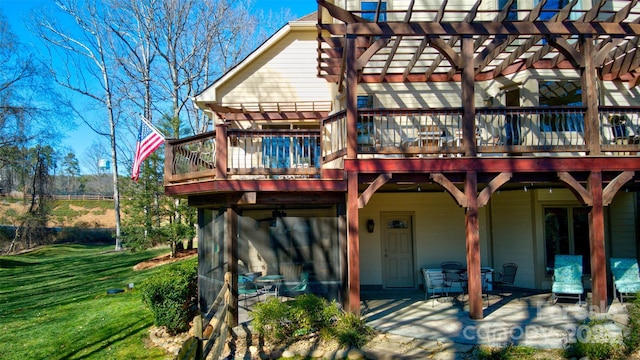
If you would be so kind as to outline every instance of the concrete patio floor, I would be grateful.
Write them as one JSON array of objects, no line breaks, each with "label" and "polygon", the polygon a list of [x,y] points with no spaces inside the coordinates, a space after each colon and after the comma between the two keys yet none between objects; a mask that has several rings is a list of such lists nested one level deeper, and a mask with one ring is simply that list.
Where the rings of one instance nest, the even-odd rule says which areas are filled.
[{"label": "concrete patio floor", "polygon": [[[382,291],[362,291],[361,296],[361,314],[369,326],[391,338],[396,338],[399,345],[411,341],[414,347],[417,343],[430,344],[441,349],[450,349],[455,352],[466,352],[471,346],[479,344],[502,347],[510,344],[529,346],[541,349],[562,349],[579,338],[586,339],[593,336],[604,336],[608,339],[619,339],[627,322],[625,306],[616,301],[611,304],[607,312],[602,314],[591,311],[588,298],[579,305],[574,301],[560,301],[554,305],[550,303],[551,294],[524,290],[490,294],[488,300],[483,298],[484,318],[480,320],[474,320],[469,317],[466,296],[459,295],[451,297],[425,300],[424,290],[405,290],[391,291]],[[245,306],[244,300],[240,300],[239,323],[250,322],[251,314]],[[594,329],[584,325],[586,321],[598,319],[598,324]],[[249,311],[258,300],[257,298],[249,298],[246,303]],[[264,302],[264,296],[259,300]]]},{"label": "concrete patio floor", "polygon": [[[466,296],[459,295],[454,297],[425,300],[424,291],[382,291],[362,293],[362,315],[370,326],[381,332],[419,339],[450,343],[474,345],[482,344],[491,346],[522,345],[543,349],[560,349],[579,338],[586,339],[591,336],[605,336],[609,339],[620,338],[627,321],[627,315],[624,306],[615,300],[606,313],[601,314],[591,311],[588,300],[579,305],[574,301],[559,302],[555,304],[550,303],[551,294],[522,291],[505,292],[500,295],[491,293],[488,299],[483,300],[483,320],[474,320],[469,317]],[[595,319],[600,320],[595,328],[586,326],[584,322]]]}]

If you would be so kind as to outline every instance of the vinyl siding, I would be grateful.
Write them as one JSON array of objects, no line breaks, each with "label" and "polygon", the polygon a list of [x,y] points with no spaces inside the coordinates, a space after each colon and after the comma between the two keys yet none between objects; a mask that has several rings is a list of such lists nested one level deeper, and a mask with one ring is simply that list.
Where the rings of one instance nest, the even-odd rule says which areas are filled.
[{"label": "vinyl siding", "polygon": [[[441,262],[449,260],[461,261],[466,264],[466,252],[464,218],[464,209],[457,206],[448,194],[442,193],[412,193],[403,194],[375,194],[366,207],[360,210],[359,215],[360,229],[360,251],[361,285],[382,285],[382,243],[380,227],[382,226],[380,212],[404,211],[412,213],[414,230],[414,254],[415,286],[422,284],[422,277],[419,272],[421,267],[432,268],[439,268]],[[486,213],[484,209],[480,209],[480,234],[481,266],[489,266],[487,238]],[[374,219],[376,226],[374,233],[369,233],[365,230],[367,219]]]},{"label": "vinyl siding", "polygon": [[317,45],[315,38],[317,34],[313,31],[305,31],[297,30],[289,33],[282,39],[266,50],[263,54],[217,88],[217,101],[224,104],[231,103],[282,102],[323,101],[330,101],[330,85],[326,80],[317,77],[316,61]]},{"label": "vinyl siding", "polygon": [[609,207],[609,214],[611,249],[610,257],[622,257],[637,258],[636,243],[636,231],[638,224],[638,214],[636,208],[635,194],[632,192],[628,193],[623,190],[614,197],[613,201]]},{"label": "vinyl siding", "polygon": [[493,263],[496,271],[500,271],[502,264],[510,262],[518,264],[518,270],[516,278],[516,286],[528,288],[535,288],[534,243],[534,231],[532,205],[533,191],[503,191],[493,195],[491,201],[493,240]]}]

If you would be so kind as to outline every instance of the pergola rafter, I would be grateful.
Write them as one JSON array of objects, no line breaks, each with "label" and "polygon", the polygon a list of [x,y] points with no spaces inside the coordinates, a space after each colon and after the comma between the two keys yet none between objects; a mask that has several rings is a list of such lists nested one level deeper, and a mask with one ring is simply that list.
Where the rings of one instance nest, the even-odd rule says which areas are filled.
[{"label": "pergola rafter", "polygon": [[[358,81],[362,83],[459,81],[461,73],[460,60],[462,37],[470,36],[474,37],[475,80],[487,80],[525,69],[582,67],[583,60],[578,40],[583,37],[593,37],[597,55],[595,64],[602,79],[617,79],[636,82],[635,70],[640,67],[640,56],[636,50],[639,44],[640,30],[640,7],[637,0],[633,0],[613,11],[609,0],[599,0],[591,9],[577,10],[577,0],[572,1],[562,9],[546,9],[544,0],[531,9],[512,9],[513,1],[492,13],[486,10],[480,11],[481,0],[477,1],[468,8],[451,10],[446,2],[428,9],[412,0],[406,9],[387,10],[387,21],[369,21],[361,16],[361,10],[350,11],[323,0],[317,0],[325,18],[318,23],[318,74],[329,81],[342,83],[345,75],[344,47],[346,35],[356,38],[356,56],[361,60]],[[378,1],[375,20],[381,18],[381,7]],[[541,20],[542,15],[556,12],[549,20]],[[520,20],[513,20],[511,15],[516,11]],[[386,39],[387,43],[381,48],[379,39]],[[326,19],[326,13],[330,13],[331,19]],[[373,46],[376,50],[367,52]]]}]

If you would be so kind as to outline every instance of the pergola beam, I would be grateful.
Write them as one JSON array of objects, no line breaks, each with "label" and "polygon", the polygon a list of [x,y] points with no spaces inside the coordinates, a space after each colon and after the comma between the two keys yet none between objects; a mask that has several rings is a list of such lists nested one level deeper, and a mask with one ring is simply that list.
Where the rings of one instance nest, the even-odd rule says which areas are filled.
[{"label": "pergola beam", "polygon": [[[409,24],[392,22],[384,23],[352,23],[350,30],[351,34],[361,36],[433,36],[456,35],[537,35],[560,35],[629,36],[640,36],[640,24],[630,23],[590,22],[576,22],[566,21],[562,22],[552,21],[505,21],[500,23],[492,22],[449,22],[445,23],[423,22],[414,22]],[[347,35],[347,29],[346,24],[320,24],[318,26],[334,35]]]}]

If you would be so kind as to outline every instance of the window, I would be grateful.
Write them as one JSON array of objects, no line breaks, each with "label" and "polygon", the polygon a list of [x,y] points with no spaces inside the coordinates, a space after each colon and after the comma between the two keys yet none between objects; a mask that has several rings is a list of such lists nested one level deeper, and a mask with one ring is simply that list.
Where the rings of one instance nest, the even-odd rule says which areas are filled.
[{"label": "window", "polygon": [[[262,163],[264,167],[269,168],[311,167],[320,167],[320,145],[317,138],[285,136],[264,137],[262,144]],[[262,129],[290,129],[290,125],[265,125]],[[317,129],[317,126],[293,125],[293,129]]]},{"label": "window", "polygon": [[590,274],[590,254],[589,241],[588,218],[588,208],[584,207],[576,207],[565,206],[561,207],[544,207],[544,217],[545,225],[544,229],[546,260],[546,270],[548,275],[552,274],[554,266],[555,254],[583,255],[583,274]]},{"label": "window", "polygon": [[390,220],[389,222],[388,220],[387,227],[389,229],[407,229],[409,226],[408,222],[405,220]]},{"label": "window", "polygon": [[[546,107],[559,106],[582,106],[582,95],[580,83],[575,81],[548,81],[539,83],[539,100],[540,106]],[[545,132],[558,131],[574,131],[583,132],[584,126],[584,118],[582,112],[570,113],[556,113],[551,112],[541,115],[540,123],[541,131]]]},{"label": "window", "polygon": [[357,107],[358,109],[363,108],[372,108],[373,106],[373,96],[371,95],[358,95],[357,98]]},{"label": "window", "polygon": [[[513,1],[508,14],[505,20],[510,21],[516,21],[518,17],[517,8],[517,1]],[[498,0],[498,7],[499,9],[503,9],[505,7],[509,0]]]},{"label": "window", "polygon": [[550,20],[558,11],[566,6],[569,2],[569,0],[548,0],[543,6],[542,10],[540,14],[539,19],[543,21]]},{"label": "window", "polygon": [[[359,145],[374,145],[374,139],[370,136],[374,131],[374,122],[372,116],[358,116],[357,128],[358,142]],[[373,107],[373,95],[358,95],[357,98],[357,109],[369,109]]]},{"label": "window", "polygon": [[381,2],[379,12],[376,20],[376,14],[378,11],[378,1],[361,1],[361,11],[362,9],[361,17],[366,20],[373,22],[387,22],[387,13],[386,15],[387,6],[386,2]]},{"label": "window", "polygon": [[[522,137],[521,136],[521,130],[520,117],[514,114],[510,114],[505,117],[505,127],[504,125],[506,145],[520,145]],[[515,107],[520,107],[520,88],[513,88],[505,92],[505,102],[506,106]]]}]

